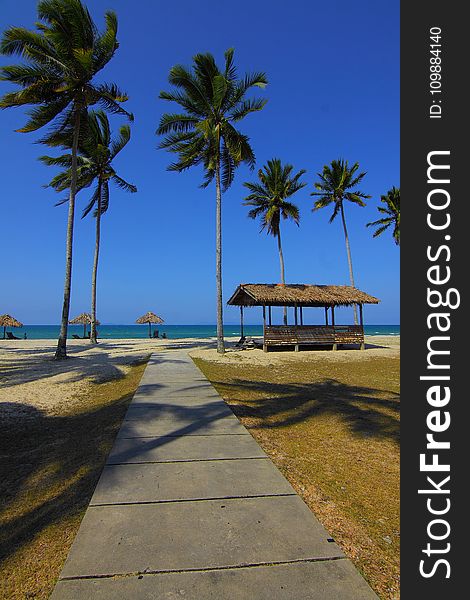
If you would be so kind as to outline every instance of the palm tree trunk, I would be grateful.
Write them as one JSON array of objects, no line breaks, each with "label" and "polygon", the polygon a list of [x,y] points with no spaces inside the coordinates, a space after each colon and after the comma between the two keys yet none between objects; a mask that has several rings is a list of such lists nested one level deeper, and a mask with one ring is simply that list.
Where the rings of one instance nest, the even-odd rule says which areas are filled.
[{"label": "palm tree trunk", "polygon": [[222,242],[221,219],[221,208],[222,200],[220,174],[220,138],[219,140],[219,146],[216,164],[216,273],[217,317],[217,352],[222,355],[225,351],[224,344],[223,321],[223,307],[222,284]]},{"label": "palm tree trunk", "polygon": [[77,156],[80,122],[80,109],[75,107],[73,143],[72,148],[71,181],[70,185],[69,204],[66,239],[66,259],[64,289],[64,294],[60,332],[55,356],[55,360],[59,360],[67,358],[66,344],[70,305],[71,287],[72,263],[73,235],[76,188],[77,172]]},{"label": "palm tree trunk", "polygon": [[97,344],[96,322],[96,287],[100,242],[101,207],[101,191],[102,185],[100,180],[98,186],[97,208],[96,221],[95,247],[92,277],[92,282],[91,291],[92,295],[91,300],[91,325],[90,342],[93,344]]},{"label": "palm tree trunk", "polygon": [[[351,253],[347,229],[344,212],[343,203],[341,202],[340,208],[343,227],[344,231],[348,262],[350,281],[352,287],[355,287]],[[353,306],[354,316],[354,324],[357,325],[358,323],[357,307],[355,303]]]},{"label": "palm tree trunk", "polygon": [[[285,285],[285,270],[283,254],[281,240],[280,230],[279,228],[277,236],[278,240],[278,247],[280,263],[281,277],[281,283]],[[283,313],[283,317],[284,325],[287,325],[287,308],[288,307],[284,306]]]}]

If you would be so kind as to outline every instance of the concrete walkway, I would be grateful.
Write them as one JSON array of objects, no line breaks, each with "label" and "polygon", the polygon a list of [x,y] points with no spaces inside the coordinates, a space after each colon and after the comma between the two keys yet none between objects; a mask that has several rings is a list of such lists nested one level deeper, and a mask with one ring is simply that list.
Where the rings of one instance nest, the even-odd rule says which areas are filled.
[{"label": "concrete walkway", "polygon": [[252,437],[183,350],[152,355],[126,416],[70,552],[51,600],[153,600],[182,598],[188,600],[344,600],[377,598],[364,580]]}]

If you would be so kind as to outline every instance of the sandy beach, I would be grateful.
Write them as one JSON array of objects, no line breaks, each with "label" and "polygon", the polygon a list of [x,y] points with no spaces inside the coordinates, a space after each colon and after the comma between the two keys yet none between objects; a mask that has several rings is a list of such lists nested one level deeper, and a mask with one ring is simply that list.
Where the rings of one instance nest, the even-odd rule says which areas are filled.
[{"label": "sandy beach", "polygon": [[38,340],[0,341],[0,413],[3,420],[23,412],[23,419],[31,407],[51,416],[70,407],[95,384],[122,377],[129,371],[130,367],[143,361],[154,351],[170,351],[177,348],[186,348],[193,357],[219,363],[243,365],[280,365],[295,361],[310,362],[367,360],[376,357],[399,356],[400,336],[366,336],[367,351],[348,349],[335,352],[320,350],[308,350],[297,353],[292,351],[272,351],[265,353],[260,349],[238,350],[234,348],[235,338],[228,338],[226,355],[217,354],[214,339],[183,339],[167,340],[145,339],[127,339],[104,341],[95,346],[79,340],[68,341],[69,360],[56,362],[53,357],[56,344],[55,340]]}]

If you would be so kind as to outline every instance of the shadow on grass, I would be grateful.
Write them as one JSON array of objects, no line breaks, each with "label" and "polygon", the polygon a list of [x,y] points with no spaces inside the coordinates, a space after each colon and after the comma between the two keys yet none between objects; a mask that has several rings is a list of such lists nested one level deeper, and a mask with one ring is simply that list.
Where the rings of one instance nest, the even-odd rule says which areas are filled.
[{"label": "shadow on grass", "polygon": [[400,437],[399,410],[399,394],[391,391],[378,390],[373,388],[346,384],[334,379],[326,379],[312,383],[277,383],[235,378],[224,381],[212,378],[211,382],[225,399],[238,417],[255,419],[255,423],[246,426],[250,428],[267,429],[279,428],[293,425],[328,414],[340,417],[354,434],[364,437],[388,438],[398,444]]},{"label": "shadow on grass", "polygon": [[[50,525],[80,514],[88,504],[132,394],[126,394],[107,404],[88,411],[68,416],[48,416],[30,406],[6,403],[0,404],[0,410],[6,417],[0,426],[0,522],[2,522],[0,536],[0,562],[29,542]],[[14,409],[15,418],[9,412],[9,408]]]}]

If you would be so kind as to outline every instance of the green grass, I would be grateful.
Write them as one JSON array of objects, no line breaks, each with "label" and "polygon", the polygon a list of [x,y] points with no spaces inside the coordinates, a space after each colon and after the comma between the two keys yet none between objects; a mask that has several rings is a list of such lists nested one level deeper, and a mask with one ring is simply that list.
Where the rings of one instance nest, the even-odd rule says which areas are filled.
[{"label": "green grass", "polygon": [[24,411],[16,418],[0,425],[0,600],[48,599],[50,595],[67,555],[128,405],[139,383],[146,363],[132,366],[128,375],[110,381],[93,384],[90,392],[76,398],[69,408],[51,416],[24,405]]},{"label": "green grass", "polygon": [[210,362],[199,359],[194,360],[239,417],[363,574],[380,597],[390,599],[399,597],[399,359],[372,357],[368,360],[329,361],[326,356],[324,361],[311,362],[300,359],[286,365],[254,366]]}]

